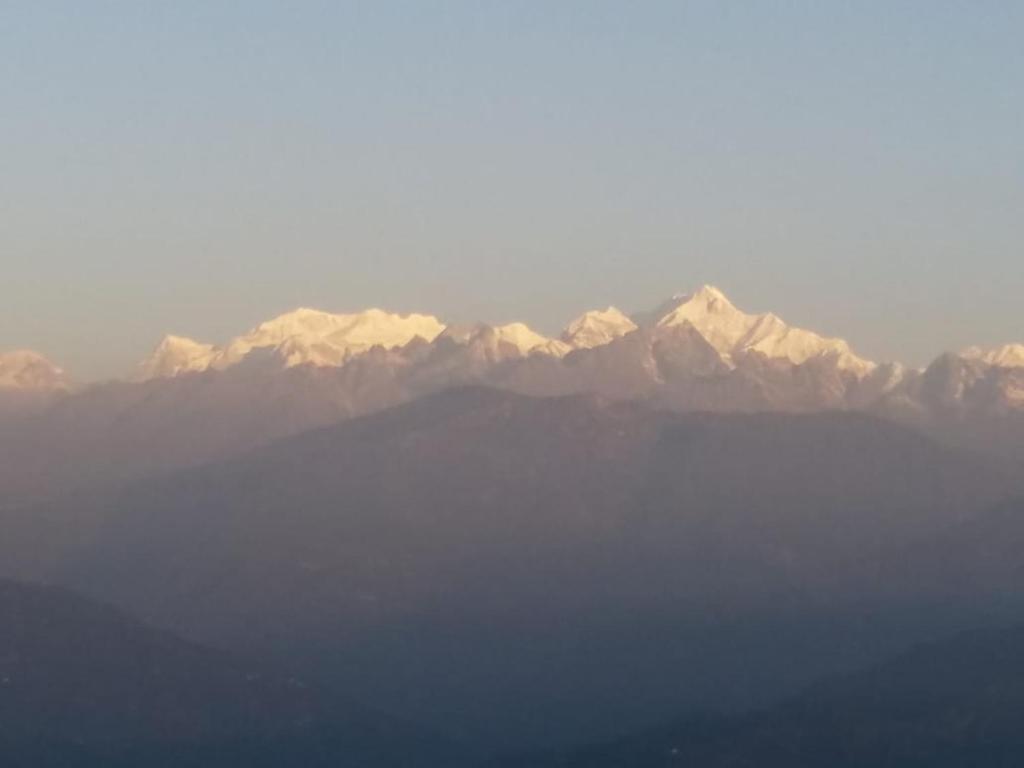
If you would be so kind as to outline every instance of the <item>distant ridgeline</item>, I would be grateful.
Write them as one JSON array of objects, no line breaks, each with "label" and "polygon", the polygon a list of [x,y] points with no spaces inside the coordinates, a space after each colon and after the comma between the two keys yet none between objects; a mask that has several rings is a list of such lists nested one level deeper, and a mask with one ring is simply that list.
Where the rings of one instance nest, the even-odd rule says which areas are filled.
[{"label": "distant ridgeline", "polygon": [[541,397],[588,393],[682,411],[864,411],[910,425],[949,444],[1017,459],[1024,458],[1024,345],[943,355],[923,371],[862,359],[845,342],[789,326],[773,314],[747,314],[735,308],[720,290],[706,285],[692,294],[677,295],[652,311],[630,317],[615,308],[588,312],[570,323],[559,339],[546,338],[521,323],[451,327],[428,315],[395,315],[376,309],[346,316],[303,308],[266,322],[220,347],[168,335],[129,380],[74,388],[62,371],[32,352],[0,354],[0,448],[10,457],[0,468],[0,498],[29,498],[76,486],[127,479],[222,458],[284,436],[385,408],[454,386],[483,385]]}]

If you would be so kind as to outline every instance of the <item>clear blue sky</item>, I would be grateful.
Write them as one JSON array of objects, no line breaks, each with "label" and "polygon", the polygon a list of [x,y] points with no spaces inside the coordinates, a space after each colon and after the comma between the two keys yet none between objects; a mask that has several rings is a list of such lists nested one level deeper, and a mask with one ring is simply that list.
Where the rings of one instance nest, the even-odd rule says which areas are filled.
[{"label": "clear blue sky", "polygon": [[959,2],[413,2],[0,0],[0,348],[36,347],[84,379],[123,373],[169,330],[216,342],[297,304],[342,311],[370,306],[432,311],[452,320],[524,321],[551,333],[582,309],[614,303],[629,311],[652,306],[669,294],[707,281],[719,285],[743,308],[775,311],[791,322],[846,337],[866,356],[921,363],[943,349],[1024,339],[1024,2],[975,0]]}]

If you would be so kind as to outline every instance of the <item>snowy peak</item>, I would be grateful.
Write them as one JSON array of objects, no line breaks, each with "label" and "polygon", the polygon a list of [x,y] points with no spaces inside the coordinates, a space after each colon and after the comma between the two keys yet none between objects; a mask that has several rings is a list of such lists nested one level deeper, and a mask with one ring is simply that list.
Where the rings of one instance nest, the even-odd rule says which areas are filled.
[{"label": "snowy peak", "polygon": [[814,358],[832,358],[840,369],[861,377],[870,373],[876,365],[856,356],[844,340],[823,337],[806,330],[790,327],[777,316],[771,313],[756,315],[746,314],[735,307],[720,289],[705,284],[693,294],[679,294],[664,304],[652,315],[655,331],[686,324],[693,326],[728,361],[744,353],[758,353],[770,359],[783,359],[795,364],[802,364]]},{"label": "snowy peak", "polygon": [[403,346],[418,337],[432,342],[446,327],[435,317],[421,314],[399,315],[375,309],[353,314],[334,314],[306,308],[301,308],[263,323],[248,333],[231,341],[214,362],[215,367],[227,367],[238,362],[254,349],[281,348],[286,365],[312,364],[322,366],[340,365],[350,357],[378,345],[388,348]]},{"label": "snowy peak", "polygon": [[307,364],[319,366],[336,366],[378,345],[387,348],[403,346],[418,337],[432,342],[446,327],[435,317],[421,314],[399,315],[376,309],[350,314],[335,314],[307,308],[300,308],[262,323],[247,333],[232,340],[221,348],[170,335],[164,339],[151,357],[141,367],[143,379],[177,376],[184,373],[212,369],[222,370],[238,364],[256,350],[273,353],[285,367]]},{"label": "snowy peak", "polygon": [[524,357],[533,354],[545,354],[557,357],[565,356],[571,348],[563,342],[541,335],[520,321],[493,327],[482,323],[471,330],[454,331],[445,335],[460,344],[479,348],[490,353],[497,359],[503,357],[499,354],[503,348],[514,350],[513,355]]},{"label": "snowy peak", "polygon": [[140,366],[137,378],[143,380],[172,377],[188,372],[208,369],[216,348],[210,344],[198,342],[189,338],[173,335],[166,335],[150,355]]},{"label": "snowy peak", "polygon": [[1005,368],[1019,368],[1024,367],[1024,344],[1009,344],[995,349],[985,349],[978,347],[972,347],[964,351],[959,355],[964,359],[981,362],[988,365]]},{"label": "snowy peak", "polygon": [[569,352],[569,347],[563,342],[546,337],[534,331],[523,323],[517,322],[495,327],[494,329],[499,339],[504,342],[515,346],[521,354],[526,355],[536,353],[547,354],[560,357]]},{"label": "snowy peak", "polygon": [[762,318],[741,313],[720,290],[706,284],[692,294],[679,294],[665,304],[655,323],[656,328],[668,328],[687,323],[693,326],[717,349],[724,354],[729,354]]},{"label": "snowy peak", "polygon": [[614,307],[609,307],[605,310],[593,310],[585,313],[571,322],[564,331],[561,338],[563,342],[573,348],[586,349],[602,346],[637,329],[637,324],[622,312]]},{"label": "snowy peak", "polygon": [[301,308],[262,323],[247,334],[238,338],[236,342],[249,344],[255,347],[274,346],[291,339],[318,340],[332,340],[337,345],[366,346],[381,345],[387,347],[402,346],[416,336],[421,336],[430,341],[445,328],[434,316],[416,314],[404,315],[394,314],[375,308],[352,314],[337,314],[306,308]]},{"label": "snowy peak", "polygon": [[705,284],[692,293],[682,292],[674,294],[651,311],[637,313],[632,317],[641,327],[654,327],[664,320],[676,310],[689,303],[693,302],[695,306],[708,305],[714,302],[721,302],[722,308],[726,306],[735,308],[721,290],[713,286]]},{"label": "snowy peak", "polygon": [[945,412],[963,410],[998,415],[1009,409],[1024,410],[1024,345],[1009,345],[1005,347],[990,350],[973,347],[958,353],[947,353],[940,356],[923,371],[908,377],[905,385],[897,392],[905,402],[918,409]]},{"label": "snowy peak", "polygon": [[53,392],[69,389],[69,382],[65,372],[40,354],[30,350],[18,350],[0,354],[0,388],[29,392]]},{"label": "snowy peak", "polygon": [[686,307],[691,311],[698,311],[724,313],[738,311],[721,289],[709,284],[704,284],[691,293],[678,292],[660,306],[659,321],[665,318],[676,310]]}]

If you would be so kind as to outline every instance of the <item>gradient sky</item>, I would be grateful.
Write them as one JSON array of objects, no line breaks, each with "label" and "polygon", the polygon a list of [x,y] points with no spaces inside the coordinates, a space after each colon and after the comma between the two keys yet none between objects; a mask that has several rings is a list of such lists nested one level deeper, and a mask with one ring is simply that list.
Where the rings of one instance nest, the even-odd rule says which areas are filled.
[{"label": "gradient sky", "polygon": [[1024,339],[1024,2],[711,2],[344,2],[0,0],[0,348],[36,347],[82,379],[123,374],[168,331],[217,342],[298,304],[345,312],[369,306],[430,311],[450,320],[524,321],[550,334],[581,310],[611,303],[633,311],[706,281],[720,286],[745,310],[774,310],[792,323],[848,338],[867,357],[921,363],[944,349]]}]

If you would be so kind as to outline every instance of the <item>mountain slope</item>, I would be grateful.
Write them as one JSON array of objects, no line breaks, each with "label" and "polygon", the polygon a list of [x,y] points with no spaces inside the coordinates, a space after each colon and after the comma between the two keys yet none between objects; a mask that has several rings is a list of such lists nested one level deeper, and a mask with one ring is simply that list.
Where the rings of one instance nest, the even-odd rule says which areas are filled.
[{"label": "mountain slope", "polygon": [[925,370],[911,373],[868,406],[873,412],[896,421],[910,425],[947,443],[1024,461],[1024,365],[1020,364],[1018,356],[1019,344],[985,352],[975,349],[959,354],[944,354],[931,363]]},{"label": "mountain slope", "polygon": [[864,588],[871,592],[880,583],[897,584],[900,598],[906,605],[935,603],[945,600],[972,601],[980,611],[997,615],[1012,614],[1024,607],[1024,570],[1020,567],[1024,556],[1024,498],[1019,497],[1004,501],[965,520],[887,554],[869,571],[870,579]]},{"label": "mountain slope", "polygon": [[219,460],[280,438],[406,401],[409,397],[397,376],[401,366],[394,366],[394,354],[377,347],[340,368],[304,365],[281,369],[276,359],[251,358],[224,371],[208,371],[138,383],[115,382],[83,390],[64,397],[43,412],[13,422],[0,432],[0,503],[18,503],[54,496],[69,490],[110,485]]},{"label": "mountain slope", "polygon": [[1024,628],[968,633],[949,640],[917,647],[865,672],[826,682],[771,710],[738,717],[709,716],[686,718],[677,724],[564,756],[511,758],[499,763],[503,768],[666,768],[673,766],[788,768],[795,766],[830,766],[836,768],[960,768],[964,766],[1009,767],[1019,765],[1024,743],[1020,720],[1024,710]]},{"label": "mountain slope", "polygon": [[[1016,480],[985,462],[944,449],[895,425],[853,414],[674,414],[593,397],[535,399],[489,390],[463,388],[284,441],[233,461],[40,508],[10,511],[2,517],[1,563],[21,574],[59,580],[129,608],[150,620],[215,644],[267,653],[323,671],[373,704],[437,726],[486,738],[543,740],[564,703],[576,702],[563,726],[578,735],[625,723],[642,723],[686,701],[740,702],[776,692],[876,652],[863,636],[877,629],[839,615],[831,583],[875,552],[926,537],[1016,490]],[[686,691],[664,672],[671,667],[689,676]]]},{"label": "mountain slope", "polygon": [[454,749],[382,717],[363,713],[300,681],[271,672],[227,654],[202,648],[149,628],[109,608],[57,589],[0,582],[0,747],[4,765],[13,768],[109,768],[120,766],[219,768],[230,765],[273,766],[287,763],[314,766],[358,765],[371,766],[456,765]]}]

